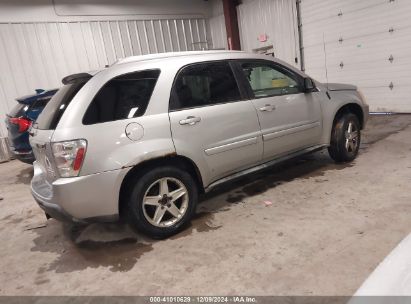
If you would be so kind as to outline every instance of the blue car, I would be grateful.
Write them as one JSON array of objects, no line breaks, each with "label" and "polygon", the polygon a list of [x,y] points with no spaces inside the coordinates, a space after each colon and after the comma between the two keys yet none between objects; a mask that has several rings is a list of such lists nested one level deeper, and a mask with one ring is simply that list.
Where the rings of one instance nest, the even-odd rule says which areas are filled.
[{"label": "blue car", "polygon": [[22,97],[16,99],[18,103],[6,117],[6,126],[8,130],[8,135],[12,156],[17,159],[28,164],[32,164],[35,160],[33,152],[29,142],[29,130],[32,124],[37,118],[51,98],[57,92],[57,88],[53,90],[36,90],[36,94]]}]

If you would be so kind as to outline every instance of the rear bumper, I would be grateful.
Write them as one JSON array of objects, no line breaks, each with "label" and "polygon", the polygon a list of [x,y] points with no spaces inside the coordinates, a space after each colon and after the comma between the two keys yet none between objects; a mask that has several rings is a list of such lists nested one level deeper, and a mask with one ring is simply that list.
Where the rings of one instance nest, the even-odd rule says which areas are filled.
[{"label": "rear bumper", "polygon": [[12,157],[21,161],[25,163],[32,164],[35,160],[35,158],[32,150],[26,152],[20,152],[13,149],[11,149],[10,152]]},{"label": "rear bumper", "polygon": [[119,194],[122,180],[129,169],[124,169],[84,176],[69,178],[60,178],[51,182],[45,179],[41,166],[36,162],[34,162],[34,175],[31,184],[31,192],[38,205],[49,215],[57,220],[81,223],[88,222],[112,222],[118,220],[119,216]]},{"label": "rear bumper", "polygon": [[32,165],[35,160],[34,154],[31,147],[29,143],[29,134],[27,131],[22,133],[18,133],[16,129],[12,130],[14,128],[9,125],[8,129],[8,135],[10,151],[12,157],[21,161]]},{"label": "rear bumper", "polygon": [[44,201],[38,196],[36,194],[33,190],[32,194],[35,200],[41,209],[49,216],[59,221],[66,222],[70,222],[81,223],[86,221],[76,219],[74,218],[59,206],[60,205],[49,203]]}]

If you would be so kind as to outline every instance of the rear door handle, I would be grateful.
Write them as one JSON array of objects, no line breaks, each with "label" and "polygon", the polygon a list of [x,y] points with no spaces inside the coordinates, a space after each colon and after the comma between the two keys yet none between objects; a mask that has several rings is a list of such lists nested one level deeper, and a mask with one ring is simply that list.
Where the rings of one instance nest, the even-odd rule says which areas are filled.
[{"label": "rear door handle", "polygon": [[259,109],[262,112],[271,112],[276,109],[275,105],[266,104],[265,106]]},{"label": "rear door handle", "polygon": [[188,116],[187,118],[179,121],[180,125],[189,125],[191,126],[196,124],[200,122],[201,120],[201,118],[200,117]]}]

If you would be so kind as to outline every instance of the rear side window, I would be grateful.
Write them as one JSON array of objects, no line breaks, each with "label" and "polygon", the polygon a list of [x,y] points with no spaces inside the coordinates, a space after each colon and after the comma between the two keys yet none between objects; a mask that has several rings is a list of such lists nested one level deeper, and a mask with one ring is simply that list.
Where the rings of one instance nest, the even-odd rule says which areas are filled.
[{"label": "rear side window", "polygon": [[178,75],[174,85],[173,93],[170,104],[170,110],[177,110],[181,109],[206,106],[236,101],[241,99],[240,92],[231,68],[228,62],[216,62],[214,63],[204,63],[192,65],[184,68]]},{"label": "rear side window", "polygon": [[160,70],[151,70],[149,71],[141,71],[128,74],[122,75],[111,80],[102,87],[95,97],[87,110],[83,120],[83,124],[87,125],[107,122],[138,117],[144,115],[157,81],[160,74]]},{"label": "rear side window", "polygon": [[35,124],[35,128],[46,130],[51,130],[55,129],[63,114],[71,101],[78,92],[84,85],[88,81],[74,81],[76,82],[69,83],[60,88],[47,104],[37,120]]}]

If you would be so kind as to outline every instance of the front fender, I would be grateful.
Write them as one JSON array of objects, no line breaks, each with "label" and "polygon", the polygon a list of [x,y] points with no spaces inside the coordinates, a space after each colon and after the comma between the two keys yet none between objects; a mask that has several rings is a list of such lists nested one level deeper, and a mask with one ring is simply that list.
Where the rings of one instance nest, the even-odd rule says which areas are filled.
[{"label": "front fender", "polygon": [[329,145],[331,140],[331,136],[334,120],[338,112],[345,107],[352,105],[356,105],[360,107],[362,111],[364,126],[366,122],[368,117],[368,110],[366,105],[362,101],[357,91],[329,91],[330,99],[327,98],[322,104],[323,118],[323,133],[321,142],[324,144]]}]

